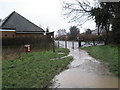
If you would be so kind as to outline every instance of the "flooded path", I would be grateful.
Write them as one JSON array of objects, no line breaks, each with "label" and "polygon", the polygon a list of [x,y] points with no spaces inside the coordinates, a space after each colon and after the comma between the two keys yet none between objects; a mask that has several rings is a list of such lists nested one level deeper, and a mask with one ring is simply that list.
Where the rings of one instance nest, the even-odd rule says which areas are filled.
[{"label": "flooded path", "polygon": [[[54,82],[52,86],[49,87],[52,88],[118,88],[118,78],[114,77],[112,77],[110,72],[108,70],[106,66],[98,60],[95,59],[88,55],[88,53],[86,51],[78,49],[77,43],[75,43],[75,49],[70,48],[72,47],[72,46],[71,42],[68,42],[68,47],[70,50],[70,52],[69,56],[73,56],[73,61],[68,65],[68,69],[62,72],[53,79],[53,83]],[[64,42],[61,41],[60,43],[62,46],[63,47]]]}]

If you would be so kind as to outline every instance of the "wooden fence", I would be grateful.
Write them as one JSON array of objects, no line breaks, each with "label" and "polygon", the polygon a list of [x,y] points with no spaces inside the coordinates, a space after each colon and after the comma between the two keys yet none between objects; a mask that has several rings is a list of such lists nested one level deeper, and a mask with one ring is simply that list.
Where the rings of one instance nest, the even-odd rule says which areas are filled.
[{"label": "wooden fence", "polygon": [[31,47],[31,52],[35,51],[39,51],[48,50],[52,49],[52,39],[47,36],[42,36],[44,37],[39,38],[41,37],[37,38],[2,38],[2,54],[4,58],[4,56],[7,57],[7,55],[19,54],[25,51],[24,45],[29,44]]}]

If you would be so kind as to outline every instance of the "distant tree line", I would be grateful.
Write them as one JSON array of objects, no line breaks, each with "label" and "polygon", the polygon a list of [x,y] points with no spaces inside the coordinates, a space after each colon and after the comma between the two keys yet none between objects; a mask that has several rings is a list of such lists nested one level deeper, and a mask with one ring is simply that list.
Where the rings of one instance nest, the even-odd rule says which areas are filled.
[{"label": "distant tree line", "polygon": [[72,41],[76,41],[80,40],[85,42],[88,41],[93,41],[94,40],[99,41],[103,41],[104,39],[104,34],[103,34],[100,36],[97,35],[92,33],[93,31],[89,29],[86,29],[84,33],[80,33],[80,29],[78,28],[76,27],[78,26],[72,26],[69,28],[69,32],[67,33],[65,29],[61,29],[57,31],[58,35],[56,36],[56,40],[65,40]]},{"label": "distant tree line", "polygon": [[69,32],[67,33],[65,29],[61,29],[57,31],[58,35],[56,37],[57,40],[68,40],[73,41],[77,40],[77,36],[78,36],[80,31],[79,28],[76,27],[76,26],[72,26],[69,28]]}]

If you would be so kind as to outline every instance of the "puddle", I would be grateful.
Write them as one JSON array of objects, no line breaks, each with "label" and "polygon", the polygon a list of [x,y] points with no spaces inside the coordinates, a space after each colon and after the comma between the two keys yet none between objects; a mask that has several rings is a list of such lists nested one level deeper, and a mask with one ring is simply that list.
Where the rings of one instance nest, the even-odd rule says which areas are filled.
[{"label": "puddle", "polygon": [[58,58],[53,58],[49,60],[60,60],[68,57],[70,56],[65,56]]},{"label": "puddle", "polygon": [[70,69],[68,70],[67,70],[63,72],[54,78],[55,83],[54,84],[54,85],[50,87],[52,88],[118,88],[118,79],[114,77],[107,76],[94,74],[95,73],[87,73],[83,71],[79,71],[79,69]]},{"label": "puddle", "polygon": [[[95,59],[88,55],[88,53],[86,51],[78,49],[77,43],[73,44],[75,45],[75,49],[71,49],[72,45],[71,46],[71,42],[68,42],[68,48],[70,49],[70,53],[69,56],[73,56],[73,61],[67,66],[70,67],[66,70],[60,73],[59,75],[55,76],[55,77],[52,82],[53,82],[53,85],[49,86],[49,88],[118,88],[118,78],[114,77],[112,77],[110,72],[108,70],[106,66],[98,60]],[[64,42],[60,42],[62,46],[62,44]]]},{"label": "puddle", "polygon": [[61,52],[60,52],[57,54],[65,54]]}]

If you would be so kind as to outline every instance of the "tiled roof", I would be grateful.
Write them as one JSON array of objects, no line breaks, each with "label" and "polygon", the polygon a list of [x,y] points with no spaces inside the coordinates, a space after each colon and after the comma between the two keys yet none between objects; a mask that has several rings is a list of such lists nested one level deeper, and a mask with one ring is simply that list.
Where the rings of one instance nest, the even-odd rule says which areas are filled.
[{"label": "tiled roof", "polygon": [[14,11],[15,12],[13,12],[7,17],[3,20],[2,21],[0,27],[0,28],[5,29],[15,29],[17,33],[18,32],[25,32],[23,31],[27,32],[31,31],[38,32],[44,32],[44,30],[36,25],[25,18],[19,14]]}]

